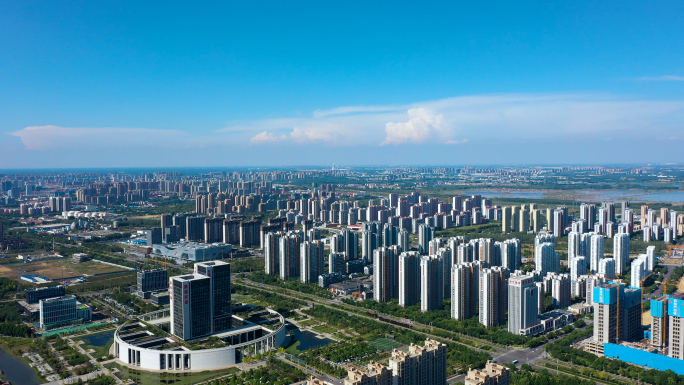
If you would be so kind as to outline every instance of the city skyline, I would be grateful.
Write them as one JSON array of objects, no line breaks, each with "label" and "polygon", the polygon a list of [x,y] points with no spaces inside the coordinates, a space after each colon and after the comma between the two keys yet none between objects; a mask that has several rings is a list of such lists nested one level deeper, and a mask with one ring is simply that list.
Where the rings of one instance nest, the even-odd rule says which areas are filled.
[{"label": "city skyline", "polygon": [[684,113],[682,51],[681,3],[668,2],[654,8],[634,1],[617,9],[607,4],[549,4],[541,6],[498,3],[492,6],[446,4],[412,7],[358,4],[343,7],[315,4],[211,4],[196,8],[170,3],[166,8],[136,4],[115,6],[5,2],[0,22],[8,32],[0,38],[3,53],[0,136],[0,162],[2,168],[141,167],[225,167],[322,164],[374,165],[381,164],[525,164],[656,163],[680,161],[675,151],[662,151],[663,147],[680,145]]}]

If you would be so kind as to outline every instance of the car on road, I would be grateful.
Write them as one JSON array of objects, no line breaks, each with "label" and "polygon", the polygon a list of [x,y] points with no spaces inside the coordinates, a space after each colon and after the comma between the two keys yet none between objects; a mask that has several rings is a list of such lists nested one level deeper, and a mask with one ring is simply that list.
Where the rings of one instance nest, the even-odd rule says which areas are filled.
[{"label": "car on road", "polygon": [[511,363],[515,365],[516,364],[520,361],[516,360],[513,360]]}]

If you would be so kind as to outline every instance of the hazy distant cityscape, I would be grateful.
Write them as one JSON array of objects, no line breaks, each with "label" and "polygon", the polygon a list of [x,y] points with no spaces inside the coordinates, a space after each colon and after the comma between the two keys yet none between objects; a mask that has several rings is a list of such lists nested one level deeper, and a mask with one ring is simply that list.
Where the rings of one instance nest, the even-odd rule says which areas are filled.
[{"label": "hazy distant cityscape", "polygon": [[679,150],[684,146],[684,7],[682,1],[562,2],[284,2],[280,1],[58,2],[7,0],[0,3],[0,374],[0,385],[559,385],[684,384],[684,158]]},{"label": "hazy distant cityscape", "polygon": [[[86,381],[147,381],[163,371],[174,374],[208,371],[207,383],[248,381],[250,375],[264,383],[355,384],[426,383],[507,384],[552,367],[580,381],[624,381],[632,375],[655,380],[679,375],[682,341],[678,335],[684,255],[684,214],[677,194],[684,177],[684,168],[675,165],[519,167],[358,167],[334,165],[328,168],[205,170],[69,170],[1,173],[0,242],[3,251],[1,270],[7,311],[2,334],[18,337],[44,336],[16,352],[36,368],[45,382],[78,377]],[[660,196],[672,197],[670,202],[651,199]],[[600,361],[607,369],[595,370]]]}]

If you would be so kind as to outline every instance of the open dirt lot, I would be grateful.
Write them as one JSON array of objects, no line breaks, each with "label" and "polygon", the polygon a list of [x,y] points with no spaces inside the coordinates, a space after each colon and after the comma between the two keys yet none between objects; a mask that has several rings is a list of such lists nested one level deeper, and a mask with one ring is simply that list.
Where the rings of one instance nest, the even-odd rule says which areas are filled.
[{"label": "open dirt lot", "polygon": [[0,266],[0,276],[12,279],[18,279],[20,275],[37,275],[52,279],[59,279],[63,277],[72,277],[76,276],[100,274],[126,270],[121,268],[93,261],[89,261],[80,263],[76,263],[71,258],[63,259],[47,261],[38,261],[29,263],[21,264],[6,265]]}]

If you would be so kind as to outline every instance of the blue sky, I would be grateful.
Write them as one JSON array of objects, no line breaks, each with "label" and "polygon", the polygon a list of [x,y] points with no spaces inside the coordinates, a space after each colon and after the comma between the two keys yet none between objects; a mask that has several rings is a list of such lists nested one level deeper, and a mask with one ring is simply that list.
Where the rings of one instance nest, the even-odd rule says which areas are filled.
[{"label": "blue sky", "polygon": [[0,168],[44,167],[205,166],[368,164],[480,164],[682,162],[679,149],[684,141],[684,5],[681,1],[645,2],[451,2],[418,3],[414,2],[207,2],[199,6],[184,2],[37,2],[21,0],[0,2],[0,149]]}]

